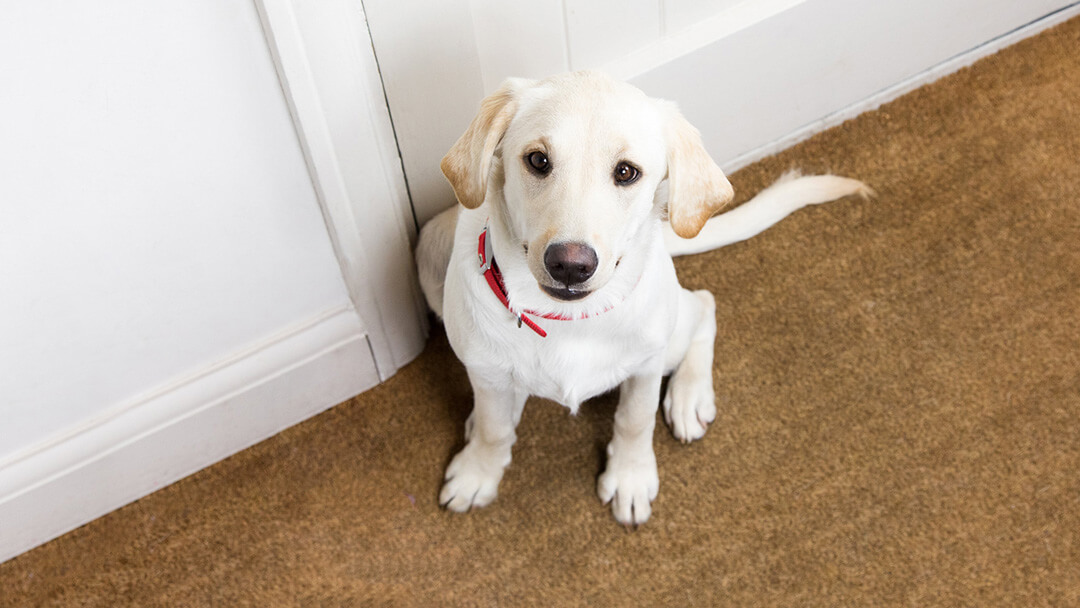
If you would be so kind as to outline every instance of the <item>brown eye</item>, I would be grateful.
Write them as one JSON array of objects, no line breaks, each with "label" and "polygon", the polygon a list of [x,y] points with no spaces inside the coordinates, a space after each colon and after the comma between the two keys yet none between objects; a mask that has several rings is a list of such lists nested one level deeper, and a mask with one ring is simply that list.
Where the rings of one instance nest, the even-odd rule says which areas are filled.
[{"label": "brown eye", "polygon": [[614,178],[617,184],[624,185],[628,185],[637,180],[640,175],[640,173],[638,169],[626,162],[620,162],[616,167],[614,173]]},{"label": "brown eye", "polygon": [[541,175],[545,175],[550,171],[551,167],[548,157],[543,152],[535,151],[527,155],[526,161],[531,168],[537,173]]}]

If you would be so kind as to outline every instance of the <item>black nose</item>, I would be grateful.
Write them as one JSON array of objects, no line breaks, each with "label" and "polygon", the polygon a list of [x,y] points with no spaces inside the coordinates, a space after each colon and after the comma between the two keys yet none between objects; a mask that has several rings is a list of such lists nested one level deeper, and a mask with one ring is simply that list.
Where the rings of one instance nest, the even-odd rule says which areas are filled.
[{"label": "black nose", "polygon": [[565,285],[569,288],[587,281],[595,272],[598,264],[598,259],[595,250],[586,244],[580,243],[568,242],[552,244],[546,250],[544,256],[544,262],[550,276],[556,281]]}]

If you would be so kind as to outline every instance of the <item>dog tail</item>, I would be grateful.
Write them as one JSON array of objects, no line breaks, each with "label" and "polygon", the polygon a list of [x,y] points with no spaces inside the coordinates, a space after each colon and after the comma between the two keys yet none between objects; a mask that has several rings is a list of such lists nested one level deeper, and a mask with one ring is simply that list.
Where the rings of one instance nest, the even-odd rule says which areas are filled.
[{"label": "dog tail", "polygon": [[804,206],[820,204],[851,195],[858,195],[866,199],[874,195],[874,191],[864,183],[854,179],[831,175],[802,176],[798,171],[790,171],[782,176],[773,184],[739,207],[711,218],[696,237],[689,239],[678,237],[667,222],[664,223],[664,237],[666,249],[673,256],[693,254],[715,249],[753,237]]}]

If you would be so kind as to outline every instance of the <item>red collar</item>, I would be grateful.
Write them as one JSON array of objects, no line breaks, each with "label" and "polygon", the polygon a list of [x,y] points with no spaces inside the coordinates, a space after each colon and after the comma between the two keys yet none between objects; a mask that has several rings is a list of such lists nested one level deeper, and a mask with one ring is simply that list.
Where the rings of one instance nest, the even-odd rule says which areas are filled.
[{"label": "red collar", "polygon": [[478,254],[482,273],[492,291],[506,308],[517,317],[519,328],[523,323],[542,337],[546,337],[547,333],[534,322],[525,315],[527,314],[553,320],[571,320],[588,318],[589,314],[575,317],[550,313],[540,313],[526,309],[520,313],[513,310],[509,305],[508,294],[501,273],[495,260],[491,244],[488,238],[488,229],[486,225],[478,240]]}]

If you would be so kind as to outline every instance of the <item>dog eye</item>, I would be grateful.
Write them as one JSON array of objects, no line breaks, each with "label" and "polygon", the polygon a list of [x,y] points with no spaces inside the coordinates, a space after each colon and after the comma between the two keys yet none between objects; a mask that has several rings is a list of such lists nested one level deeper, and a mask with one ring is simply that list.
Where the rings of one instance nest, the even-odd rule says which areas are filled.
[{"label": "dog eye", "polygon": [[546,175],[551,169],[551,165],[547,156],[543,152],[535,151],[526,156],[526,162],[538,175]]},{"label": "dog eye", "polygon": [[615,182],[621,185],[628,185],[637,180],[640,175],[640,173],[638,169],[626,162],[620,162],[616,167],[614,173]]}]

